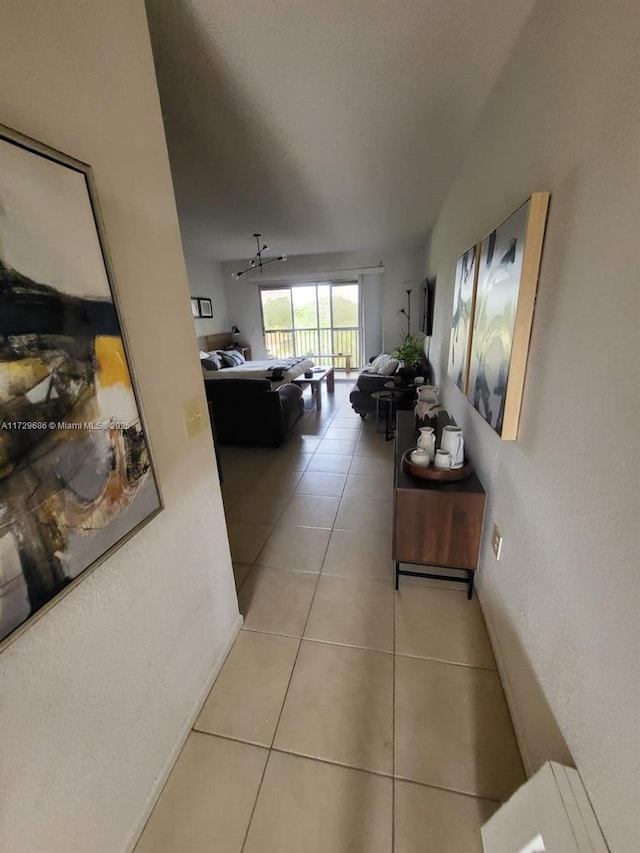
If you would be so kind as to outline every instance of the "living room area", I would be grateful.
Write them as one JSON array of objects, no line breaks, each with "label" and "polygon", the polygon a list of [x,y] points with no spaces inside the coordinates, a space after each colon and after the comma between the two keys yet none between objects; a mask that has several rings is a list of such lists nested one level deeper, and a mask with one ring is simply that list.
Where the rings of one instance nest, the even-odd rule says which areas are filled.
[{"label": "living room area", "polygon": [[[126,0],[44,3],[8,0],[3,9],[0,101],[1,421],[15,421],[6,388],[19,384],[21,405],[63,407],[69,388],[87,405],[128,406],[138,420],[92,434],[87,454],[74,430],[49,453],[51,493],[42,502],[42,455],[25,456],[26,436],[0,434],[0,618],[18,598],[21,623],[1,639],[0,847],[8,853],[131,853],[538,853],[637,853],[639,752],[637,522],[640,506],[628,439],[640,421],[637,387],[638,41],[639,9],[631,0],[455,2],[285,3],[278,0]],[[228,346],[255,361],[307,358],[328,371],[315,387],[302,372],[284,379],[244,379],[270,401],[206,399],[209,380],[232,397],[232,380],[208,379],[198,360],[199,340],[213,353]],[[360,412],[350,396],[371,356],[394,353],[408,331],[420,336],[424,371],[401,377],[402,394]],[[435,420],[442,470],[418,441],[419,389],[430,387],[451,427],[465,436],[459,470]],[[73,181],[83,215],[57,189],[35,238],[14,228],[19,211],[39,212],[42,166]],[[83,322],[73,359],[47,356],[53,315]],[[34,565],[44,574],[59,572],[59,591],[35,605],[16,584]],[[522,261],[526,295],[519,312],[491,300]],[[530,210],[543,195],[549,210],[526,258],[513,217],[526,212],[525,245],[531,247]],[[40,298],[66,286],[66,313],[22,311],[24,293]],[[267,437],[262,411],[284,397],[291,398],[282,428]],[[431,334],[422,338],[424,282],[435,284]],[[218,437],[210,430],[207,402],[235,416]],[[506,319],[517,329],[514,361],[502,371]],[[63,228],[80,218],[93,239],[59,240]],[[345,287],[358,288],[353,317],[335,311]],[[101,288],[80,276],[91,245]],[[93,372],[105,379],[92,397],[76,380]],[[489,355],[471,376],[473,337]],[[150,513],[135,483],[157,485]],[[421,474],[408,465],[418,449],[430,459]],[[396,372],[375,378],[393,396]],[[107,528],[117,531],[113,548],[99,548]],[[9,153],[29,164],[24,171],[7,168]],[[270,248],[255,261],[257,231]],[[68,557],[70,547],[85,560],[80,572]],[[125,502],[139,523],[126,526]],[[275,291],[278,314],[264,310]],[[48,263],[68,248],[63,267]],[[74,340],[63,323],[55,336]]]}]

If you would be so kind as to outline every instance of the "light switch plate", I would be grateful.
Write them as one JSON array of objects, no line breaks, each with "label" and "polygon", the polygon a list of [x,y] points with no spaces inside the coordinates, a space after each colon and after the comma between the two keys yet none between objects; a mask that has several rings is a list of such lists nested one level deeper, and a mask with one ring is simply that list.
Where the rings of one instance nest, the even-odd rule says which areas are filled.
[{"label": "light switch plate", "polygon": [[183,414],[187,436],[192,438],[204,430],[206,425],[206,419],[207,409],[203,398],[197,397],[188,402],[183,405]]}]

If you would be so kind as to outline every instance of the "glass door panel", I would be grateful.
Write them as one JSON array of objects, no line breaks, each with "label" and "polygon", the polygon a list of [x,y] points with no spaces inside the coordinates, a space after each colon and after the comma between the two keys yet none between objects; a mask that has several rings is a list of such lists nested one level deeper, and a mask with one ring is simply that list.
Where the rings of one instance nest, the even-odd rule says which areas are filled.
[{"label": "glass door panel", "polygon": [[360,328],[359,285],[355,284],[335,284],[331,286],[332,330],[332,352],[351,355],[351,364],[357,367],[360,363]]},{"label": "glass door panel", "polygon": [[319,355],[318,342],[318,315],[317,294],[315,285],[310,286],[298,286],[292,288],[293,317],[295,332],[295,355]]},{"label": "glass door panel", "polygon": [[298,329],[318,329],[318,317],[316,293],[316,288],[314,284],[313,286],[299,286],[291,289],[292,296],[294,328]]},{"label": "glass door panel", "polygon": [[291,288],[270,288],[260,290],[265,344],[268,358],[278,358],[287,357],[293,354],[294,347],[293,324],[293,308]]},{"label": "glass door panel", "polygon": [[352,368],[356,368],[360,365],[359,288],[358,283],[338,284],[323,282],[309,285],[296,285],[289,287],[266,287],[260,290],[265,342],[268,358],[276,358],[293,356],[314,355],[317,363],[325,362],[339,368],[344,367],[346,363],[337,354],[349,355]]},{"label": "glass door panel", "polygon": [[359,327],[359,289],[357,284],[341,285],[332,285],[331,290],[332,318],[332,328]]},{"label": "glass door panel", "polygon": [[[319,329],[330,329],[332,324],[331,317],[331,285],[327,284],[318,284],[317,289],[319,324]],[[328,351],[323,349],[322,352]]]}]

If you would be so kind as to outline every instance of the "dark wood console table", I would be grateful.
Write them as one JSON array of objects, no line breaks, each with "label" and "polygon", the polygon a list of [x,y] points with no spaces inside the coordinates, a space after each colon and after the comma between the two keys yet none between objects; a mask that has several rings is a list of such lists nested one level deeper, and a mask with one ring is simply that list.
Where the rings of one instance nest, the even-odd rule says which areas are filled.
[{"label": "dark wood console table", "polygon": [[[477,568],[485,508],[486,494],[476,474],[464,480],[444,483],[413,478],[402,470],[401,459],[404,451],[416,445],[418,433],[414,426],[413,412],[398,411],[395,450],[393,552],[395,564],[395,585],[398,590],[400,574],[466,583],[468,587],[468,599],[473,595],[474,573]],[[400,563],[464,570],[467,577],[455,577],[424,571],[400,570]],[[441,430],[443,423],[438,423],[437,432]]]}]

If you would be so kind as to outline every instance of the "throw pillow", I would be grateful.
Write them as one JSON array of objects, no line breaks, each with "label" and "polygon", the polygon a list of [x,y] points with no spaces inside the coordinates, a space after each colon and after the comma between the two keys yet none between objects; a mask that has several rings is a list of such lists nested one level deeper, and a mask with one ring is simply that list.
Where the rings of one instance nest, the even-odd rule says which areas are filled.
[{"label": "throw pillow", "polygon": [[245,360],[241,352],[233,350],[219,352],[224,366],[229,367],[233,367],[242,364]]},{"label": "throw pillow", "polygon": [[396,372],[399,361],[387,353],[383,353],[375,358],[368,369],[371,372],[384,376],[391,375]]},{"label": "throw pillow", "polygon": [[223,351],[218,351],[217,354],[221,360],[223,368],[232,367],[236,366],[235,362],[230,356],[230,354]]},{"label": "throw pillow", "polygon": [[368,370],[373,373],[379,374],[381,368],[386,362],[390,357],[387,353],[382,353],[373,359]]},{"label": "throw pillow", "polygon": [[397,369],[399,364],[398,360],[393,358],[390,355],[386,361],[380,369],[380,374],[385,376],[389,376],[395,373]]},{"label": "throw pillow", "polygon": [[208,370],[219,370],[222,366],[221,360],[214,350],[214,352],[208,352],[200,351],[200,359],[202,368]]}]

